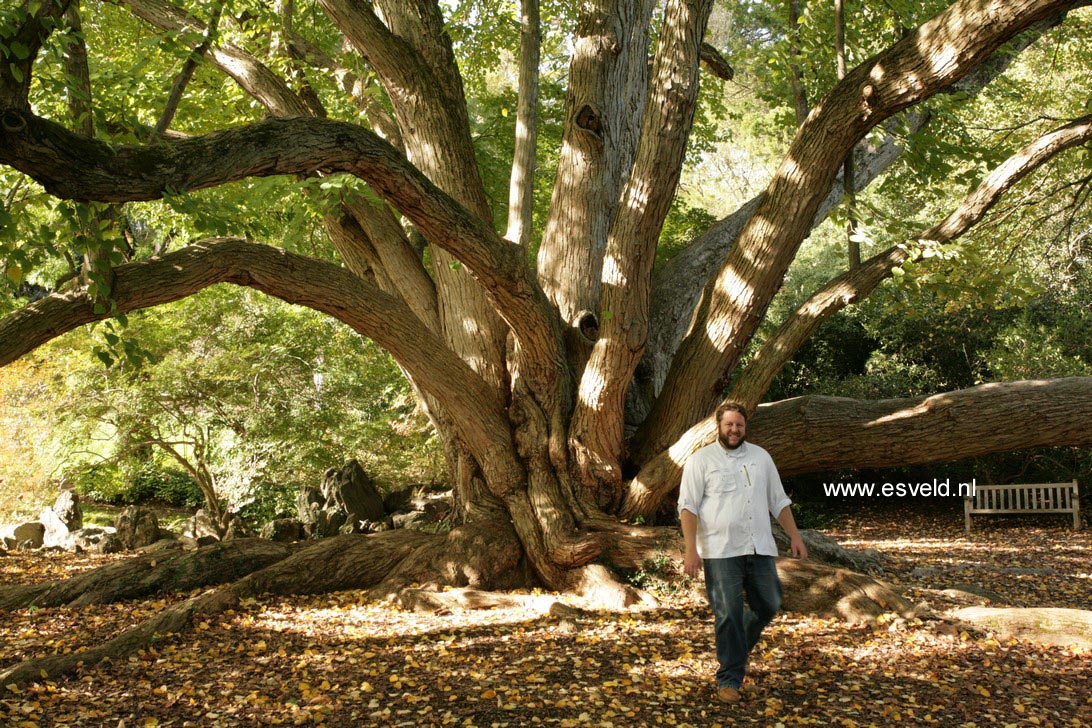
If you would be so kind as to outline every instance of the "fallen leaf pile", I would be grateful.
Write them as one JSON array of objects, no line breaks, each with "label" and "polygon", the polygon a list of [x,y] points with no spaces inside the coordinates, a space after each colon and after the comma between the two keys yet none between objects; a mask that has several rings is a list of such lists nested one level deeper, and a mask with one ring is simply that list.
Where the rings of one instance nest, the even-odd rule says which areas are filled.
[{"label": "fallen leaf pile", "polygon": [[[766,631],[754,657],[743,704],[727,707],[716,702],[710,613],[702,601],[686,595],[663,596],[660,608],[595,613],[562,622],[546,613],[547,598],[526,607],[433,615],[402,611],[388,603],[365,602],[358,592],[246,600],[234,611],[197,623],[190,634],[163,639],[126,659],[90,667],[78,676],[43,681],[0,696],[0,726],[234,726],[238,725],[379,726],[683,726],[742,725],[1092,726],[1092,655],[999,639],[988,633],[941,634],[927,622],[883,618],[872,627],[851,627],[839,621],[782,613]],[[885,578],[941,609],[946,597],[938,592],[954,581],[979,584],[1006,604],[1092,608],[1092,534],[1071,532],[1058,523],[987,522],[964,538],[961,512],[918,515],[892,511],[860,514],[827,532],[850,547],[879,549],[894,558]],[[0,614],[0,669],[25,657],[75,649],[137,622],[185,594],[118,605],[70,609],[22,610]],[[20,568],[31,582],[43,575],[32,554],[17,554],[0,561],[5,579]],[[556,595],[567,604],[586,606],[570,596]]]}]

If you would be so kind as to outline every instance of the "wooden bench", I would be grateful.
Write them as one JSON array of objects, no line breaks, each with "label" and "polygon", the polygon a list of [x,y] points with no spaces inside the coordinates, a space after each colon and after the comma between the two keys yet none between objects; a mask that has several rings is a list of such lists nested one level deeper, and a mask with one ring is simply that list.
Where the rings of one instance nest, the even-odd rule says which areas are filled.
[{"label": "wooden bench", "polygon": [[1008,485],[978,485],[974,487],[972,495],[964,496],[965,528],[967,533],[971,533],[971,516],[983,514],[1017,514],[1072,513],[1074,530],[1080,529],[1078,488],[1077,480],[1067,483],[1026,484]]}]

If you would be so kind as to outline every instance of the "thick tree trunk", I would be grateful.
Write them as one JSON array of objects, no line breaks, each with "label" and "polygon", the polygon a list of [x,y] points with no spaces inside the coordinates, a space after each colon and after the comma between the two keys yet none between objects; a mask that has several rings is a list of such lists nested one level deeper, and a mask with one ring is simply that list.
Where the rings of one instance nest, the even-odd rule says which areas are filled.
[{"label": "thick tree trunk", "polygon": [[538,257],[538,279],[568,328],[574,368],[580,370],[588,350],[581,350],[578,323],[582,311],[598,317],[600,280],[608,234],[621,188],[635,155],[648,85],[648,24],[655,4],[649,1],[598,0],[581,5],[569,77],[565,124],[552,200]]},{"label": "thick tree trunk", "polygon": [[600,320],[600,332],[581,379],[570,431],[575,457],[585,487],[593,489],[600,507],[615,508],[621,495],[625,393],[647,342],[651,277],[657,242],[674,196],[697,104],[700,50],[712,4],[706,0],[691,2],[680,0],[667,3],[653,75],[654,81],[633,168],[621,194],[621,204],[611,226],[606,245],[607,269],[603,270],[602,310],[611,313]]}]

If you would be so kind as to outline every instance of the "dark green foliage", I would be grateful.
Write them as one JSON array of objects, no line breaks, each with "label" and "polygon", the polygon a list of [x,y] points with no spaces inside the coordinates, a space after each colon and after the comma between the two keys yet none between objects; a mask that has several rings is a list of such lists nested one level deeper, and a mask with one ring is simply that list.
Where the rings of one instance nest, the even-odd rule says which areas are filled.
[{"label": "dark green foliage", "polygon": [[203,499],[192,478],[182,469],[149,461],[126,461],[121,463],[107,462],[99,463],[73,471],[66,476],[84,498],[114,505],[129,505],[154,501],[178,507],[199,507]]}]

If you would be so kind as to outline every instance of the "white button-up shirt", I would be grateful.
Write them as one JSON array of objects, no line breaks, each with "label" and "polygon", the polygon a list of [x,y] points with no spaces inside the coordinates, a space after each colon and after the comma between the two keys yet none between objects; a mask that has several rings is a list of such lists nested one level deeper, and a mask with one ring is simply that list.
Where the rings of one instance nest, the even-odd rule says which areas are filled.
[{"label": "white button-up shirt", "polygon": [[684,465],[677,511],[688,510],[698,518],[697,551],[703,559],[726,558],[751,554],[777,556],[777,549],[771,530],[770,515],[777,516],[792,501],[787,497],[771,456],[762,448],[746,441],[735,450],[727,449],[717,441],[700,449]]}]

